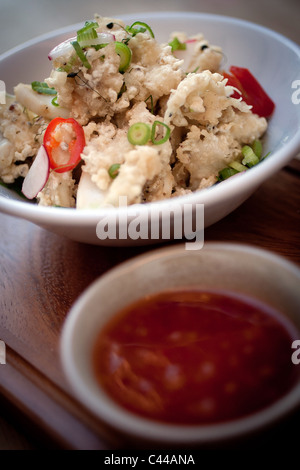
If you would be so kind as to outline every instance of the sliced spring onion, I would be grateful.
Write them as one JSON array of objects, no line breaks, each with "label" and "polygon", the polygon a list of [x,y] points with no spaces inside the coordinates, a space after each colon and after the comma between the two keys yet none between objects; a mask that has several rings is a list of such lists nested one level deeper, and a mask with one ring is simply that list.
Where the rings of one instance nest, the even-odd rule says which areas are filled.
[{"label": "sliced spring onion", "polygon": [[132,57],[131,49],[125,44],[121,42],[116,41],[115,44],[115,49],[116,53],[120,56],[120,63],[119,70],[120,72],[124,72],[129,66],[131,62],[131,55]]},{"label": "sliced spring onion", "polygon": [[[61,72],[66,72],[68,75],[69,77],[69,74],[73,68],[74,65],[77,59],[77,55],[72,55],[69,61],[64,65],[58,68],[57,70]],[[70,44],[72,48],[73,52],[74,50],[74,49],[71,44]]]},{"label": "sliced spring onion", "polygon": [[79,39],[80,37],[88,32],[93,29],[94,30],[99,27],[99,24],[96,22],[90,21],[86,21],[85,24],[85,26],[77,31],[77,38]]},{"label": "sliced spring onion", "polygon": [[267,158],[270,154],[272,152],[268,152],[266,155],[261,158],[261,162],[262,161]]},{"label": "sliced spring onion", "polygon": [[51,100],[51,104],[54,106],[59,107],[59,105],[57,101],[57,95]]},{"label": "sliced spring onion", "polygon": [[[154,121],[151,131],[151,140],[154,145],[159,145],[164,143],[168,140],[170,136],[171,130],[169,127],[169,126],[162,122],[158,121]],[[156,127],[160,125],[166,128],[165,136],[162,139],[158,140],[155,139],[156,135]]]},{"label": "sliced spring onion", "polygon": [[149,125],[145,123],[141,122],[137,122],[130,127],[127,134],[128,141],[133,145],[144,145],[150,140],[151,134],[151,129]]},{"label": "sliced spring onion", "polygon": [[223,181],[238,173],[238,171],[232,168],[227,167],[220,171],[219,172],[218,177],[218,181]]},{"label": "sliced spring onion", "polygon": [[[139,33],[144,32],[147,30],[152,38],[154,38],[155,37],[153,32],[150,26],[143,22],[137,21],[132,24],[132,25],[128,27],[127,25],[126,30],[126,31],[132,35],[133,36],[134,36]],[[135,28],[135,26],[139,26],[139,28]]]},{"label": "sliced spring onion", "polygon": [[186,50],[187,47],[185,43],[180,42],[178,38],[176,36],[172,41],[168,43],[171,47],[173,53],[176,50]]},{"label": "sliced spring onion", "polygon": [[71,43],[76,53],[84,66],[88,69],[92,68],[86,57],[83,50],[79,44],[78,41],[72,41]]},{"label": "sliced spring onion", "polygon": [[225,168],[219,172],[218,181],[222,181],[237,173],[243,172],[256,165],[270,154],[270,151],[265,157],[261,157],[262,153],[262,145],[259,140],[255,140],[252,144],[252,146],[247,145],[243,146],[242,151],[243,158],[242,163],[235,161],[231,162],[228,167]]},{"label": "sliced spring onion", "polygon": [[252,148],[248,145],[244,145],[242,149],[242,153],[244,157],[242,161],[242,164],[248,166],[249,168],[254,166],[255,165],[259,162],[259,158],[258,157],[254,152]]},{"label": "sliced spring onion", "polygon": [[[89,47],[111,42],[115,40],[115,36],[110,33],[98,33],[94,30],[93,34],[91,31],[86,32],[86,35],[79,36],[79,41],[78,37],[74,37],[67,40],[61,43],[55,47],[51,50],[48,56],[49,60],[54,60],[58,58],[74,51],[72,44],[72,42],[77,41],[81,48]],[[70,71],[70,69],[62,71]],[[71,57],[70,63],[72,59]]]},{"label": "sliced spring onion", "polygon": [[53,95],[57,95],[57,91],[53,88],[50,88],[45,82],[33,81],[31,84],[32,89],[37,92],[42,94]]},{"label": "sliced spring onion", "polygon": [[133,28],[129,26],[126,26],[125,30],[132,35],[133,38],[136,34],[141,33],[142,33],[146,32],[146,28],[142,27],[137,28]]},{"label": "sliced spring onion", "polygon": [[247,170],[247,167],[237,161],[232,161],[234,162],[229,163],[229,167],[230,167],[234,169],[239,172],[243,172],[243,171]]},{"label": "sliced spring onion", "polygon": [[[151,129],[148,124],[141,122],[135,123],[129,128],[127,136],[130,143],[134,145],[145,145],[150,139],[154,145],[159,145],[165,143],[169,138],[171,130],[165,123],[158,121],[154,121]],[[161,139],[157,140],[155,139],[156,135],[156,128],[160,125],[166,128],[165,136]]]},{"label": "sliced spring onion", "polygon": [[115,36],[110,33],[97,33],[96,29],[99,25],[95,22],[86,22],[85,26],[77,32],[77,41],[81,48],[94,47],[98,50],[99,48],[104,47],[109,43],[115,40]]},{"label": "sliced spring onion", "polygon": [[123,82],[122,86],[118,94],[118,100],[123,94],[123,93],[127,91],[127,88],[125,82]]},{"label": "sliced spring onion", "polygon": [[146,104],[148,100],[150,100],[150,104],[151,106],[150,110],[152,114],[154,114],[154,110],[153,97],[154,96],[150,95],[145,99]]},{"label": "sliced spring onion", "polygon": [[93,39],[97,38],[98,35],[95,29],[91,28],[93,29],[90,29],[84,33],[81,34],[77,34],[77,40],[80,45],[81,45],[82,42],[86,42],[87,41],[91,42]]},{"label": "sliced spring onion", "polygon": [[117,174],[118,176],[120,166],[122,165],[118,164],[113,164],[108,170],[109,175],[112,179],[116,178]]},{"label": "sliced spring onion", "polygon": [[254,140],[253,145],[252,143],[252,148],[256,156],[260,159],[262,156],[262,145],[261,141],[257,140]]}]

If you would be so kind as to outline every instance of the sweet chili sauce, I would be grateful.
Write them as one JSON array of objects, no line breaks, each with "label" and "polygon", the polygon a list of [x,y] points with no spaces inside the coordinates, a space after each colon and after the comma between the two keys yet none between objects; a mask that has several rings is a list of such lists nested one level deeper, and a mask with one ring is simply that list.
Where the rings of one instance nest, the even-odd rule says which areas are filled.
[{"label": "sweet chili sauce", "polygon": [[160,422],[182,424],[194,424],[215,423],[243,417],[270,405],[285,394],[299,378],[299,372],[291,360],[291,344],[296,334],[292,326],[271,308],[252,299],[228,292],[183,290],[182,291],[162,292],[143,299],[127,307],[108,322],[100,332],[95,345],[92,358],[95,375],[99,383],[118,404],[134,413]]}]

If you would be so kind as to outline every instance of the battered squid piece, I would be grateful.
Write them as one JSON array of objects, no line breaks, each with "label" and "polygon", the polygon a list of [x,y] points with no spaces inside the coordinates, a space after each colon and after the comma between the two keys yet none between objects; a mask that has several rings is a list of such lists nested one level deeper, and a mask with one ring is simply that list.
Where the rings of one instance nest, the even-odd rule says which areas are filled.
[{"label": "battered squid piece", "polygon": [[[261,138],[267,128],[267,120],[254,114],[242,98],[232,98],[234,90],[220,72],[223,55],[222,48],[213,45],[200,33],[191,37],[183,32],[174,32],[166,43],[159,44],[150,26],[140,21],[128,26],[121,20],[95,15],[94,21],[86,22],[74,37],[57,46],[48,54],[53,66],[50,74],[36,91],[30,84],[20,84],[15,87],[15,96],[8,99],[6,104],[0,106],[0,179],[11,184],[20,176],[25,177],[43,141],[45,131],[53,118],[76,119],[84,137],[83,149],[74,158],[76,165],[62,169],[57,162],[51,167],[48,179],[36,198],[37,204],[79,208],[97,208],[109,205],[119,206],[120,197],[127,198],[127,204],[144,203],[173,197],[211,186],[217,181],[220,170],[233,161],[239,162],[243,159],[242,146]],[[73,154],[77,136],[67,141],[62,134],[60,141],[51,140],[49,145],[59,146],[66,156]],[[146,139],[142,143],[129,137],[133,126],[141,124],[146,133]],[[81,165],[76,164],[81,156]]]},{"label": "battered squid piece", "polygon": [[133,62],[130,70],[126,72],[124,77],[130,99],[134,99],[134,102],[146,100],[150,95],[155,105],[157,100],[162,97],[169,94],[171,89],[176,88],[185,75],[181,67],[182,61],[176,59],[171,52],[169,45],[158,45],[154,39],[149,40],[145,35],[138,35],[129,41],[129,46],[133,48]]},{"label": "battered squid piece", "polygon": [[[178,146],[176,155],[177,159],[183,166],[190,176],[188,189],[193,190],[202,189],[210,186],[217,181],[218,172],[232,161],[242,159],[241,148],[246,143],[250,143],[259,138],[267,130],[267,120],[251,113],[251,109],[245,102],[229,97],[232,91],[231,87],[226,86],[226,82],[221,74],[205,71],[198,74],[189,74],[171,94],[168,103],[165,113],[165,122],[172,126],[183,127],[188,130],[186,137]],[[176,188],[175,192],[179,190],[182,195],[181,188]]]},{"label": "battered squid piece", "polygon": [[32,112],[25,108],[12,97],[6,97],[6,105],[0,105],[0,179],[5,183],[9,184],[14,182],[17,178],[26,176],[30,162],[37,152],[41,144],[43,130],[47,127],[48,121],[42,118],[37,118]]},{"label": "battered squid piece", "polygon": [[75,196],[76,194],[75,181],[72,176],[72,172],[58,173],[54,171],[50,173],[49,178],[43,190],[37,196],[39,200],[40,205],[47,206],[70,207],[75,207]]}]

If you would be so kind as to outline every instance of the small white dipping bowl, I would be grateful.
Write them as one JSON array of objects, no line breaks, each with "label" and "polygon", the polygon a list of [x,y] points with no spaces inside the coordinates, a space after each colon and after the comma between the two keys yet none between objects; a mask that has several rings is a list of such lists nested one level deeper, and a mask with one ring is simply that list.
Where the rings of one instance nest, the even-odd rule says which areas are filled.
[{"label": "small white dipping bowl", "polygon": [[76,396],[86,408],[102,421],[116,430],[138,440],[174,445],[194,445],[215,444],[242,437],[262,429],[287,415],[300,405],[300,381],[284,396],[268,407],[247,417],[220,424],[184,426],[163,424],[132,414],[116,404],[97,382],[92,367],[92,350],[101,328],[117,313],[124,307],[147,295],[169,289],[184,287],[207,289],[224,289],[246,295],[261,301],[276,309],[289,319],[300,333],[300,269],[283,258],[264,250],[245,245],[209,242],[199,251],[186,251],[183,245],[154,250],[124,263],[111,270],[92,284],[80,297],[71,310],[64,324],[61,339],[61,355],[64,371]]},{"label": "small white dipping bowl", "polygon": [[[167,42],[171,31],[184,31],[191,35],[202,32],[211,44],[221,46],[226,58],[225,70],[231,65],[249,68],[276,104],[276,109],[269,122],[269,126],[264,142],[265,153],[271,152],[270,156],[250,171],[207,189],[173,199],[178,209],[174,223],[181,224],[184,204],[190,204],[195,211],[196,204],[205,204],[205,227],[212,225],[227,215],[243,203],[262,183],[288,163],[300,149],[300,105],[292,101],[293,93],[298,91],[293,87],[299,78],[300,64],[300,48],[294,42],[271,30],[253,23],[229,17],[191,12],[162,12],[120,16],[128,25],[137,20],[147,22],[152,27],[158,42]],[[132,212],[142,220],[149,220],[151,213],[162,214],[169,206],[169,200],[133,206],[129,209],[81,210],[37,206],[22,200],[11,191],[0,186],[0,211],[26,219],[49,230],[77,241],[101,245],[130,245],[155,243],[159,240],[150,238],[146,240],[127,238],[98,238],[96,234],[97,223],[107,217],[119,226],[122,233],[126,233]],[[70,37],[74,36],[87,18],[83,18],[82,23],[47,34],[13,49],[0,56],[1,78],[5,83],[8,92],[13,93],[13,87],[20,82],[30,83],[35,80],[43,80],[49,76],[51,68],[48,58],[49,51],[56,45]]]}]

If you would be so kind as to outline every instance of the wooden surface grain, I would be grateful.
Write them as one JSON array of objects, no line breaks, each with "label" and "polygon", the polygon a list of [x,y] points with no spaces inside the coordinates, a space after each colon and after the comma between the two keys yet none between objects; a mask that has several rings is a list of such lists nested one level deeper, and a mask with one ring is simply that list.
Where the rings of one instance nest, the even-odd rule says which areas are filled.
[{"label": "wooden surface grain", "polygon": [[[1,267],[0,280],[0,337],[7,345],[7,364],[0,366],[0,403],[7,412],[7,419],[12,420],[14,426],[21,426],[20,448],[32,448],[95,449],[122,448],[128,444],[123,437],[117,435],[89,414],[75,399],[66,380],[61,366],[59,349],[60,333],[69,309],[86,287],[110,268],[129,258],[162,245],[126,248],[104,247],[81,244],[58,236],[23,220],[0,214],[1,237],[0,250]],[[261,186],[244,204],[224,219],[205,230],[205,242],[212,240],[242,242],[265,248],[281,255],[300,266],[300,195],[299,186],[300,180],[299,161],[294,161]],[[279,437],[283,431],[277,430]]]}]

